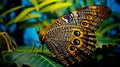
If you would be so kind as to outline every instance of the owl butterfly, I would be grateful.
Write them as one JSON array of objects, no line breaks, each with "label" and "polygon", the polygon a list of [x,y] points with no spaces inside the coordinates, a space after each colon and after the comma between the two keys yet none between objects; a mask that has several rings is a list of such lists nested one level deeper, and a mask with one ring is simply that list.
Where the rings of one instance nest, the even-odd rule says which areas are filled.
[{"label": "owl butterfly", "polygon": [[47,27],[44,32],[37,31],[38,34],[41,42],[42,44],[44,43],[55,57],[57,59],[64,65],[66,66],[70,66],[72,64],[77,63],[85,59],[95,50],[96,42],[96,37],[95,32],[98,28],[101,22],[110,15],[111,11],[108,7],[98,5],[96,6],[91,6],[85,7],[66,15],[58,19],[58,20]]}]

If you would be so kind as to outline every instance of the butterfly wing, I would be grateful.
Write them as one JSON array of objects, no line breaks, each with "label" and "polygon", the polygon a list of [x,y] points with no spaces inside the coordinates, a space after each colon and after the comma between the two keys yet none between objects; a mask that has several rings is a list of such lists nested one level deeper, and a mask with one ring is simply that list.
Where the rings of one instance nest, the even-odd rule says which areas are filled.
[{"label": "butterfly wing", "polygon": [[48,30],[48,28],[54,28],[59,26],[64,25],[71,23],[75,24],[86,29],[90,31],[91,29],[91,31],[95,31],[98,27],[101,22],[111,14],[111,10],[107,7],[98,5],[96,6],[90,6],[82,8],[76,11],[74,11],[71,13],[67,14],[64,16],[60,18],[55,22],[49,26],[46,30]]},{"label": "butterfly wing", "polygon": [[77,11],[72,12],[72,16],[73,16],[74,23],[78,23],[76,24],[79,25],[85,29],[91,31],[95,31],[98,27],[101,22],[111,14],[111,10],[108,8],[104,6],[88,6],[90,7],[86,7],[81,9]]},{"label": "butterfly wing", "polygon": [[79,10],[66,15],[56,21],[56,22],[52,24],[48,27],[47,28],[41,37],[42,37],[42,41],[44,41],[44,42],[47,46],[49,50],[53,53],[58,60],[62,62],[65,66],[69,66],[70,64],[74,64],[75,62],[79,62],[84,59],[87,58],[88,55],[95,50],[96,41],[95,36],[95,35],[94,31],[98,28],[100,23],[106,18],[110,15],[111,12],[109,8],[102,6],[88,6],[90,7],[86,7]]}]

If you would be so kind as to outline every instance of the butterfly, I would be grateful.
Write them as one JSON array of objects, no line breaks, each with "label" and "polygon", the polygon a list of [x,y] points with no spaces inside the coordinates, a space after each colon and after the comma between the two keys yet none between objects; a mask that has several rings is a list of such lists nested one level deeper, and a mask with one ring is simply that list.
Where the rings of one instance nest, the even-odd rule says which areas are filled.
[{"label": "butterfly", "polygon": [[111,11],[108,7],[100,5],[95,5],[97,6],[88,6],[80,9],[76,11],[70,12],[72,13],[67,14],[60,18],[55,22],[50,25],[42,32],[40,30],[38,31],[37,32],[39,36],[39,38],[41,42],[41,44],[46,44],[47,47],[50,51],[55,57],[57,59],[64,65],[66,66],[70,66],[71,64],[78,63],[83,60],[87,58],[94,50],[95,52],[96,46],[96,42],[97,44],[95,32],[99,27],[102,21],[110,16],[111,12]]}]

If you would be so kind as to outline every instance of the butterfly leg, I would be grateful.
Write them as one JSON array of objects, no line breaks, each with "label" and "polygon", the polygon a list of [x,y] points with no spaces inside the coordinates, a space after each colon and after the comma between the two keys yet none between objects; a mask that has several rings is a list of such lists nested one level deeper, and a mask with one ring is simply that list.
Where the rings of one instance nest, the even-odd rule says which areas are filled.
[{"label": "butterfly leg", "polygon": [[[36,47],[36,43],[39,43],[38,48],[35,52],[37,54],[38,54],[41,47],[40,48],[40,44],[41,46],[40,41],[34,41],[34,42],[33,46],[32,51],[34,51]],[[44,45],[42,45],[42,52],[41,53],[43,54]]]}]

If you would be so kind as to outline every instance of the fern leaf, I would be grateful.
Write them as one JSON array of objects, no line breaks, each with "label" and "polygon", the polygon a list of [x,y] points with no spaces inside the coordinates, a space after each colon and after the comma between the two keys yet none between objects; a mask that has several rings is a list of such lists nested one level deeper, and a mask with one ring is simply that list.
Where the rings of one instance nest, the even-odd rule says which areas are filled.
[{"label": "fern leaf", "polygon": [[39,14],[29,14],[23,17],[23,18],[18,21],[18,22],[22,22],[27,20],[35,18],[39,18]]},{"label": "fern leaf", "polygon": [[[67,7],[71,6],[73,4],[71,3],[67,2],[69,3],[58,3],[45,7],[41,10],[39,11],[42,12],[46,12],[55,10],[60,8]],[[54,8],[53,9],[53,7],[54,7]]]},{"label": "fern leaf", "polygon": [[29,0],[34,6],[36,8],[36,12],[37,10],[39,13],[39,9],[37,0]]},{"label": "fern leaf", "polygon": [[5,25],[8,26],[12,24],[16,23],[25,16],[31,11],[36,9],[33,7],[29,7],[31,8],[28,8],[22,11],[18,16],[11,20]]},{"label": "fern leaf", "polygon": [[48,1],[50,0],[46,0],[44,1],[37,6],[40,8],[49,4],[52,4],[50,3],[61,1],[59,0],[52,0]]},{"label": "fern leaf", "polygon": [[0,17],[1,17],[9,13],[19,9],[23,7],[22,6],[18,6],[13,8],[9,10],[8,10],[1,14],[0,13]]}]

